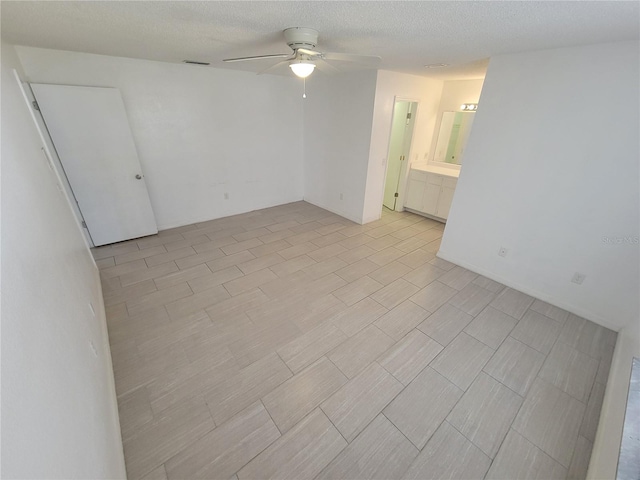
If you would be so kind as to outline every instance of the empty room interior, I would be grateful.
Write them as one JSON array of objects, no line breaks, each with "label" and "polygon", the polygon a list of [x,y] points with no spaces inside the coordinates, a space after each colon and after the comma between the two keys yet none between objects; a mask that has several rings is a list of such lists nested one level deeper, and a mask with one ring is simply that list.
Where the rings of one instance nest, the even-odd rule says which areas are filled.
[{"label": "empty room interior", "polygon": [[1,1],[2,306],[1,478],[76,479],[640,479],[640,226],[640,3],[633,1],[409,2]]}]

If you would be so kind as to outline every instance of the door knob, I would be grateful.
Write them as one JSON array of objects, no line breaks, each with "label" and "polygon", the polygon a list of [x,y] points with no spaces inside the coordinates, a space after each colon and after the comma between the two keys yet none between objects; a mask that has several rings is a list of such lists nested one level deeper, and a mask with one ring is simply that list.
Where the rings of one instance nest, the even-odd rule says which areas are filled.
[{"label": "door knob", "polygon": [[142,177],[140,174],[136,174],[135,178],[139,180],[143,178]]}]

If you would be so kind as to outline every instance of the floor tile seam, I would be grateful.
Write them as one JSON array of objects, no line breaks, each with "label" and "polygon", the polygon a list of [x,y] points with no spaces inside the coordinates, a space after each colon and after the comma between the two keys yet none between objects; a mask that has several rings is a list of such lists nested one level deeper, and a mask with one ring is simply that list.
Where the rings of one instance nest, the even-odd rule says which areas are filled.
[{"label": "floor tile seam", "polygon": [[[418,451],[418,455],[414,458],[414,461],[416,460],[422,450],[413,443],[405,434],[400,428],[396,426],[394,422],[384,413],[384,409],[382,409],[379,415],[383,415],[385,418],[395,429],[397,431],[408,441],[410,445]],[[413,460],[410,465],[409,466],[413,463]],[[406,469],[405,472],[406,474]]]},{"label": "floor tile seam", "polygon": [[[445,346],[444,346],[442,350],[429,362],[428,366],[432,368],[435,371],[442,376],[448,381],[464,392],[467,391],[471,384],[465,390],[453,382],[430,365],[436,361],[453,342],[463,333],[468,336],[481,343],[485,346],[493,350],[493,353],[489,359],[485,363],[485,364],[478,374],[475,375],[471,383],[476,379],[480,372],[482,372],[487,363],[491,360],[497,351],[476,339],[471,335],[462,330]],[[435,340],[439,345],[441,344]],[[423,333],[422,331],[417,329]]]},{"label": "floor tile seam", "polygon": [[[155,248],[162,247],[164,250],[164,252],[157,253],[159,254],[168,253],[164,245],[153,245],[155,246],[147,247],[143,249],[137,248],[139,249],[134,252],[142,252],[151,248]],[[122,265],[136,261],[141,260],[147,260],[145,259],[149,257],[143,257],[139,258],[135,258],[135,259],[120,263],[115,263],[114,267],[115,266]],[[115,262],[115,257],[120,256],[126,255],[130,253],[135,253],[133,252],[128,252],[126,253],[113,255],[114,261]],[[106,258],[110,258],[112,257],[108,257]],[[145,262],[146,265],[146,261]]]},{"label": "floor tile seam", "polygon": [[549,351],[550,352],[546,353],[531,345],[525,341],[514,337],[512,335],[517,326],[513,329],[508,336],[508,338],[510,338],[523,344],[541,354],[545,356],[545,362],[547,357],[551,352],[553,350],[553,346],[555,346],[557,339],[557,337],[554,341],[553,345]]},{"label": "floor tile seam", "polygon": [[529,309],[528,306],[520,317],[520,318],[515,317],[502,309],[500,305],[493,305],[494,301],[498,299],[500,295],[501,295],[505,292],[507,288],[511,288],[511,290],[521,293],[521,292],[510,287],[506,287],[506,288],[502,290],[501,294],[496,296],[489,305],[491,306],[502,313],[503,313],[517,319],[518,321],[522,320]]},{"label": "floor tile seam", "polygon": [[583,435],[582,436],[579,432],[578,434],[573,451],[572,450],[571,458],[567,467],[564,467],[564,465],[560,464],[560,462],[555,461],[566,469],[568,473],[571,468],[573,464],[574,459],[578,453],[578,441],[581,435],[587,442],[591,444],[592,449],[593,447],[593,442]]},{"label": "floor tile seam", "polygon": [[[323,400],[318,407],[329,420],[334,427],[339,433],[341,437],[345,440],[347,446],[351,445],[366,429],[375,419],[378,415],[377,413],[374,418],[369,421],[350,442],[347,439],[334,422],[329,415],[322,407]],[[330,395],[325,401],[332,397]],[[338,389],[335,393],[341,389]]]},{"label": "floor tile seam", "polygon": [[336,347],[335,347],[328,352],[326,352],[323,356],[319,358],[316,362],[322,359],[322,358],[326,358],[334,367],[338,369],[339,372],[345,376],[348,380],[347,382],[326,399],[321,402],[322,403],[332,396],[346,385],[352,380],[329,358],[329,354],[336,348],[343,344],[341,344]]},{"label": "floor tile seam", "polygon": [[365,299],[369,299],[373,301],[377,304],[379,305],[387,311],[383,313],[374,319],[370,324],[372,324],[384,315],[385,315],[395,307],[389,308],[384,305],[375,299],[373,296],[374,295],[385,287],[383,284],[383,287],[368,295],[358,302],[355,303],[358,303]]},{"label": "floor tile seam", "polygon": [[[496,378],[490,373],[485,370],[486,364],[483,368],[480,373],[483,373],[490,377],[501,385],[509,390],[516,395],[523,399],[523,404],[526,399],[531,389],[531,384],[525,393],[524,394],[524,395],[517,392],[507,385],[505,384],[500,380]],[[536,378],[537,380],[537,375],[531,383],[532,385]],[[488,361],[487,364],[489,363]]]},{"label": "floor tile seam", "polygon": [[560,338],[559,334],[558,337],[556,344],[562,344],[578,352],[587,356],[592,359],[598,361],[598,367],[603,358],[602,356],[597,357],[592,355],[589,353],[583,351],[568,343],[564,341]]},{"label": "floor tile seam", "polygon": [[[568,470],[570,467],[570,461],[569,465],[565,465],[555,458],[542,447],[524,433],[513,426],[515,423],[521,410],[525,403],[532,389],[528,389],[527,396],[522,403],[517,415],[514,419],[510,428],[511,428],[547,455],[564,468]],[[577,440],[580,435],[580,430],[585,417],[587,407],[583,402],[568,394],[563,390],[544,379],[538,376],[537,375],[536,380],[539,380],[562,393],[579,402],[585,407],[580,418],[578,430],[574,440],[574,448],[571,455],[572,459],[577,445]]]},{"label": "floor tile seam", "polygon": [[[183,272],[177,265],[176,261],[172,259],[172,261],[157,265],[157,266],[162,265],[168,265],[169,263],[173,263],[177,269],[176,271],[156,277],[152,277],[151,280],[153,280],[157,290],[159,291],[165,289],[170,288],[175,285],[170,285],[167,287],[162,288],[158,288],[156,281],[165,277],[167,277],[174,274]],[[188,283],[189,280],[186,280],[185,283]],[[132,286],[136,284],[134,284],[133,284],[129,286]],[[197,277],[195,278],[199,278],[201,277]],[[141,282],[137,282],[135,283],[139,283]],[[208,265],[207,268],[208,270]],[[149,267],[152,268],[154,267]]]},{"label": "floor tile seam", "polygon": [[[596,382],[597,375],[601,360],[598,359],[578,350],[570,345],[562,341],[558,338],[554,343],[554,345],[550,351],[546,356],[545,360],[539,370],[536,378],[547,381],[547,382],[560,390],[576,400],[588,406],[588,402],[591,396],[591,393]],[[589,395],[587,395],[586,401],[578,398],[561,388],[555,385],[544,378],[540,377],[540,373],[544,368],[555,346],[561,344],[566,346],[579,353],[581,353],[598,362],[595,372],[593,380],[589,389]]]},{"label": "floor tile seam", "polygon": [[[507,432],[500,443],[500,445],[496,451],[496,455],[492,458],[487,455],[491,459],[492,463],[493,461],[497,456],[508,433],[513,427],[513,425],[518,417],[519,414],[524,404],[527,399],[527,395],[530,391],[530,389],[528,390],[526,395],[524,396],[518,394],[505,385],[503,384],[499,381],[495,379],[493,380],[495,380],[502,386],[506,388],[513,393],[518,396],[521,400],[520,404],[511,421],[507,429]],[[467,439],[470,441],[475,444],[471,439]],[[467,438],[461,431],[460,433],[462,434]],[[452,423],[451,425],[455,428],[455,427]],[[476,447],[480,448],[477,444]],[[491,376],[489,375],[492,378]]]},{"label": "floor tile seam", "polygon": [[[393,377],[399,384],[402,387],[398,393],[392,398],[380,409],[379,413],[374,416],[360,431],[356,437],[350,442],[347,441],[348,444],[352,443],[375,419],[379,414],[382,414],[384,409],[389,405],[403,392],[406,387],[375,360],[374,360],[364,368],[356,375],[352,378],[347,377],[348,381],[327,398],[318,406],[337,429],[339,430],[330,417],[322,408],[322,403],[324,403],[330,398],[343,388],[354,379],[360,375],[368,368],[375,363],[387,373]],[[341,372],[346,378],[346,375],[336,366]],[[398,428],[394,423],[394,427],[397,429]],[[328,360],[333,363],[329,358]]]},{"label": "floor tile seam", "polygon": [[[182,284],[186,285],[189,290],[190,290],[191,294],[181,297],[171,301],[166,304],[161,305],[166,311],[166,305],[188,298],[194,295],[193,289],[191,287],[188,283],[188,281],[184,281],[166,288],[173,288],[178,286]],[[131,299],[132,300],[139,299],[148,295],[154,294],[167,289],[158,289],[154,281],[154,285],[156,288],[156,290],[140,295]],[[148,310],[154,309],[159,307],[156,305],[144,309],[137,315],[144,314]],[[170,320],[172,318],[169,316]]]},{"label": "floor tile seam", "polygon": [[[382,368],[390,374],[403,385],[403,389],[410,385],[418,376],[424,372],[424,370],[430,367],[430,365],[441,352],[446,348],[423,332],[414,327],[414,328],[399,340],[386,350],[379,355],[374,361],[379,364]],[[441,347],[441,351],[417,373],[406,385],[391,372],[388,371],[380,362],[380,358],[400,342],[405,339],[412,331],[416,330],[427,337]],[[434,371],[436,370],[431,367]],[[440,373],[436,371],[438,374]]]},{"label": "floor tile seam", "polygon": [[[409,301],[410,301],[430,314],[428,316],[430,316],[434,314],[435,312],[432,312],[416,302],[412,300],[412,298],[415,294],[406,299]],[[419,287],[418,287],[421,291],[423,289]],[[419,293],[419,290],[418,292],[415,293]],[[425,321],[427,317],[426,316]],[[422,287],[425,288],[427,287]]]},{"label": "floor tile seam", "polygon": [[[544,366],[544,363],[543,365],[538,372],[537,377],[536,375],[536,380],[540,380],[555,388],[572,399],[577,401],[582,404],[585,408],[588,406],[588,398],[586,402],[565,391],[564,389],[556,385],[550,381],[540,376],[540,372]],[[584,414],[583,412],[583,416],[584,418]]]},{"label": "floor tile seam", "polygon": [[[264,397],[273,392],[275,388],[268,393],[260,397],[257,401],[259,401],[262,405],[264,409],[267,413],[273,424],[274,424],[278,431],[280,435],[278,438],[282,437],[284,434],[278,425],[275,421],[271,413],[264,403]],[[288,430],[286,431],[289,431],[297,425],[302,419],[297,422]],[[306,418],[307,414],[306,416],[302,418]]]},{"label": "floor tile seam", "polygon": [[259,400],[262,405],[264,409],[270,417],[271,421],[279,432],[279,436],[273,440],[247,461],[239,468],[238,468],[234,474],[237,476],[238,472],[244,468],[247,465],[261,454],[270,447],[278,440],[283,437],[283,435],[279,428],[273,419],[270,413],[264,404],[261,399]]},{"label": "floor tile seam", "polygon": [[[147,269],[149,269],[163,265],[165,265],[171,262],[175,263],[175,259],[165,262],[160,263],[155,265],[149,265],[147,260],[153,257],[154,256],[149,256],[151,257],[145,257],[144,259],[146,266],[147,264]],[[188,247],[182,247],[185,248],[190,248],[194,252],[193,253],[184,257],[179,257],[182,258],[186,258],[197,255],[197,253],[193,248],[192,246]],[[157,255],[163,255],[166,253],[170,253],[173,251],[167,251],[165,252]],[[176,266],[177,268],[177,263]]]},{"label": "floor tile seam", "polygon": [[[417,448],[419,452],[422,452],[426,447],[437,431],[442,425],[451,412],[455,407],[462,397],[462,394],[460,397],[446,414],[443,418],[434,429],[430,436],[426,440],[422,448],[417,445],[410,439],[405,435],[405,439],[406,437],[416,449]],[[397,426],[394,422],[388,415],[384,413],[384,408],[382,412],[388,420],[394,425],[394,427],[403,433],[399,426]],[[387,406],[391,403],[390,402]]]},{"label": "floor tile seam", "polygon": [[[346,448],[365,430],[363,429],[350,443],[346,438],[340,430],[327,412],[322,408],[322,404],[327,400],[333,396],[333,394],[322,402],[315,408],[309,413],[313,413],[314,410],[319,409],[322,413],[329,421],[333,427],[338,433],[343,440],[345,441],[346,445],[340,452],[336,457]],[[340,390],[339,388],[334,394]],[[301,419],[299,423],[305,419]],[[331,463],[330,461],[327,465]]]},{"label": "floor tile seam", "polygon": [[[482,310],[475,315],[471,315],[475,318],[474,319],[483,313],[490,308],[491,308],[513,319],[516,323],[513,328],[514,328],[520,323],[522,319],[518,319],[518,318],[511,315],[496,308],[491,305],[490,301]],[[490,293],[493,293],[488,290],[484,290]],[[483,287],[478,287],[481,288]]]},{"label": "floor tile seam", "polygon": [[[195,438],[191,441],[183,448],[169,457],[164,459],[159,465],[156,465],[138,477],[143,478],[154,470],[160,466],[163,466],[172,459],[178,455],[182,453],[192,446],[198,441],[204,437],[218,428],[215,423],[207,404],[207,412],[211,420],[213,427]],[[165,474],[166,472],[166,468],[165,466]]]},{"label": "floor tile seam", "polygon": [[[490,460],[490,467],[495,457],[493,458],[488,454],[484,450],[465,434],[452,423],[448,420],[449,414],[443,421],[439,428],[444,424],[447,424],[466,439],[470,443],[476,448],[485,456]],[[506,433],[505,436],[506,439]],[[497,451],[496,454],[497,457]],[[502,446],[502,441],[501,444]]]},{"label": "floor tile seam", "polygon": [[[511,332],[516,328],[519,322],[514,325],[509,332],[496,348],[493,347],[487,344],[470,333],[466,332],[466,328],[475,320],[475,316],[474,319],[466,325],[450,343],[454,341],[460,333],[464,333],[470,336],[477,341],[481,343],[485,346],[493,350],[493,353],[485,364],[490,362],[493,357],[504,343],[506,339],[510,337]],[[510,317],[513,318],[515,317]],[[520,342],[523,343],[525,342]],[[484,365],[483,368],[484,370]]]},{"label": "floor tile seam", "polygon": [[[541,371],[546,361],[549,354],[543,353],[523,342],[512,337],[511,334],[517,327],[520,321],[518,321],[503,340],[498,347],[494,349],[494,352],[491,356],[487,361],[481,370],[483,372],[522,398],[525,399],[529,392],[530,388],[533,383],[538,377],[539,372]],[[485,371],[486,366],[488,365],[506,341],[509,338],[543,355],[544,359],[541,365],[536,372],[536,376],[527,390],[524,395],[519,394],[499,380],[495,378],[489,373]]]},{"label": "floor tile seam", "polygon": [[[594,393],[594,389],[596,385],[597,384],[601,386],[606,390],[606,383],[600,382],[594,380],[592,387],[590,391],[589,397],[586,402],[587,408],[589,404],[591,399],[592,398]],[[596,375],[597,377],[597,372]],[[604,397],[603,400],[604,402]]]},{"label": "floor tile seam", "polygon": [[[281,356],[278,351],[278,349],[277,348],[274,352],[277,356],[292,374],[292,375],[293,376],[288,378],[292,378],[297,375],[289,366],[284,360]],[[322,358],[320,358],[306,366],[297,373],[299,373],[303,371],[308,367],[312,365]],[[299,336],[292,340],[293,341],[294,341],[301,337]]]},{"label": "floor tile seam", "polygon": [[[511,427],[512,431],[513,430],[543,453],[555,462],[562,467],[567,470],[569,469],[570,465],[565,465],[557,459],[549,452],[546,449],[539,445],[524,432],[513,426],[515,423],[515,419]],[[577,443],[577,439],[579,436],[579,431],[574,440],[574,449],[571,454],[571,458],[573,458],[573,454],[576,447],[575,443]]]}]

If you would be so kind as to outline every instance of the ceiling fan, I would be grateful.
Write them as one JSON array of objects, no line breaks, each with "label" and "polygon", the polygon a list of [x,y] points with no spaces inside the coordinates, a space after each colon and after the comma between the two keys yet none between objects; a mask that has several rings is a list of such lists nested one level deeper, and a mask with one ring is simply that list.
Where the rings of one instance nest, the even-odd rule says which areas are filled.
[{"label": "ceiling fan", "polygon": [[318,31],[310,28],[300,27],[292,27],[284,30],[285,40],[293,52],[289,53],[264,55],[224,59],[223,62],[236,62],[276,58],[285,58],[257,74],[263,74],[273,70],[287,63],[295,75],[301,78],[306,78],[313,72],[316,67],[320,70],[330,73],[340,71],[327,61],[340,61],[360,63],[369,66],[375,66],[382,59],[378,56],[323,52],[315,50],[318,38]]}]

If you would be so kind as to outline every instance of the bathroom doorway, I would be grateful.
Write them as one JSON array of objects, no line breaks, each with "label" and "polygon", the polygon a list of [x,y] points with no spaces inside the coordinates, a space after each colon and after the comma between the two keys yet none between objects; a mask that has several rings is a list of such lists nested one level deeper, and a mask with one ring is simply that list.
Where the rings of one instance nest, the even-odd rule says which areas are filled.
[{"label": "bathroom doorway", "polygon": [[406,100],[396,100],[394,106],[387,162],[383,200],[383,205],[391,210],[396,210],[399,194],[400,182],[403,170],[403,166],[409,159],[418,102]]}]

